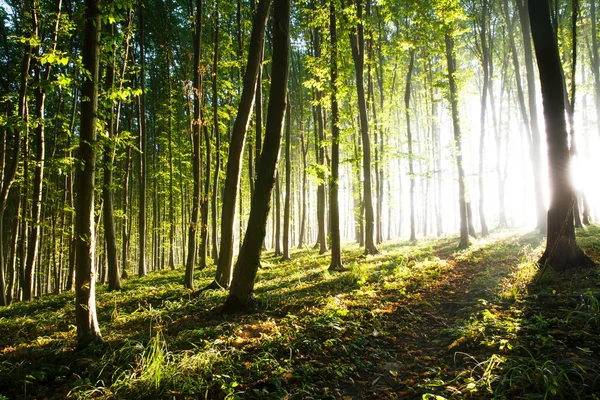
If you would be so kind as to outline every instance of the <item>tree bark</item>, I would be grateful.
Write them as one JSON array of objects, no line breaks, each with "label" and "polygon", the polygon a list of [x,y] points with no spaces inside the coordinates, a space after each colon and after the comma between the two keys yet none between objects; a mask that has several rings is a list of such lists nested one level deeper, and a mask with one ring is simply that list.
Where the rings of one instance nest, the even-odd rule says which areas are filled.
[{"label": "tree bark", "polygon": [[[109,108],[106,112],[108,137],[105,142],[103,158],[103,179],[102,194],[104,206],[103,213],[104,232],[106,247],[106,253],[108,268],[108,289],[112,291],[121,289],[118,259],[118,252],[116,238],[116,232],[114,218],[113,174],[115,129],[114,124],[115,119],[114,110],[112,99],[108,98]],[[115,73],[114,60],[116,49],[116,45],[113,44],[112,55],[112,59],[108,62],[105,75],[105,89],[108,94],[114,86],[114,77]],[[106,27],[106,34],[112,37],[114,34],[114,26],[111,24]]]},{"label": "tree bark", "polygon": [[408,155],[410,186],[410,241],[415,241],[416,239],[415,204],[415,181],[413,145],[411,126],[411,110],[410,106],[411,90],[411,83],[414,66],[415,56],[415,51],[411,47],[410,54],[410,60],[406,78],[406,84],[404,100],[407,129]]},{"label": "tree bark", "polygon": [[290,231],[291,209],[291,195],[292,193],[291,176],[291,110],[289,94],[287,96],[286,125],[285,165],[286,183],[286,191],[284,203],[284,216],[283,239],[283,250],[282,261],[286,261],[290,259]]},{"label": "tree bark", "polygon": [[232,272],[234,237],[233,232],[234,228],[235,210],[240,182],[242,156],[255,95],[260,77],[258,75],[260,70],[262,47],[268,15],[270,0],[260,0],[253,24],[248,57],[244,78],[244,83],[237,115],[233,127],[229,149],[221,218],[221,244],[215,281],[222,287],[228,288],[231,281]]},{"label": "tree bark", "polygon": [[100,34],[101,22],[99,4],[99,0],[86,0],[84,35],[82,50],[82,59],[83,67],[90,73],[90,77],[83,81],[81,91],[82,96],[79,151],[77,159],[81,166],[76,173],[77,196],[75,206],[75,211],[77,216],[75,225],[76,271],[76,306],[77,342],[79,348],[83,348],[94,342],[102,341],[96,314],[95,287],[96,282],[95,251],[96,245],[94,223],[94,190],[96,153],[95,149],[98,94]]},{"label": "tree bark", "polygon": [[529,0],[529,14],[542,92],[548,151],[548,161],[551,195],[547,221],[547,242],[546,249],[539,262],[558,270],[564,270],[568,268],[592,265],[592,261],[587,257],[579,247],[576,240],[573,219],[573,203],[575,199],[570,173],[570,156],[565,116],[564,80],[557,41],[552,25],[548,3],[544,0]]},{"label": "tree bark", "polygon": [[462,137],[459,114],[458,99],[458,93],[455,75],[456,71],[454,49],[454,40],[450,33],[446,33],[445,38],[446,54],[450,95],[451,110],[453,125],[455,153],[458,176],[459,196],[460,234],[459,248],[464,249],[470,246],[469,234],[468,207],[466,196],[466,180],[463,163],[462,142]]},{"label": "tree bark", "polygon": [[[196,0],[195,30],[194,35],[194,77],[193,75],[194,108],[192,142],[193,142],[192,157],[193,178],[194,182],[192,201],[192,213],[188,236],[188,251],[186,263],[186,270],[184,282],[184,287],[190,289],[194,290],[194,272],[197,250],[197,241],[199,222],[199,218],[201,203],[201,189],[202,185],[201,178],[201,146],[200,133],[201,125],[200,110],[201,104],[200,99],[202,91],[202,78],[200,68],[200,59],[202,32],[202,0]],[[205,258],[205,237],[204,233],[205,227],[202,226],[203,253]]]},{"label": "tree bark", "polygon": [[140,55],[140,88],[142,92],[140,96],[138,113],[139,121],[139,136],[138,140],[139,152],[139,219],[138,223],[139,227],[139,241],[138,250],[139,254],[138,265],[138,276],[142,277],[147,274],[146,253],[146,190],[147,184],[146,161],[147,157],[146,134],[146,108],[145,71],[144,20],[143,15],[144,5],[142,0],[139,9],[139,37]]},{"label": "tree bark", "polygon": [[329,0],[329,20],[330,38],[331,42],[330,46],[331,64],[330,68],[331,104],[331,115],[332,149],[331,172],[329,184],[330,205],[329,209],[330,213],[331,260],[329,267],[329,271],[338,271],[344,269],[342,262],[341,255],[340,221],[339,212],[339,143],[340,139],[339,122],[339,112],[337,96],[338,74],[338,63],[337,65],[338,54],[336,14],[336,0]]},{"label": "tree bark", "polygon": [[599,51],[596,15],[596,3],[592,0],[590,3],[591,35],[592,43],[592,58],[591,56],[592,71],[594,78],[594,95],[597,119],[597,129],[600,136],[600,55]]},{"label": "tree bark", "polygon": [[488,29],[487,22],[489,9],[487,0],[483,0],[481,15],[481,23],[479,29],[481,52],[482,57],[481,62],[483,73],[483,77],[480,108],[480,125],[478,178],[479,194],[479,216],[481,228],[481,234],[483,238],[489,236],[489,232],[484,211],[485,207],[485,184],[484,175],[485,144],[486,122],[486,115],[490,76],[489,75],[489,58],[490,50],[488,46],[487,29]]},{"label": "tree bark", "polygon": [[259,165],[255,191],[253,196],[247,230],[237,263],[228,298],[223,309],[225,313],[249,308],[250,306],[257,271],[260,264],[260,254],[266,231],[266,224],[270,205],[270,201],[277,173],[277,165],[282,133],[284,116],[287,104],[287,89],[289,69],[290,37],[289,33],[290,21],[290,0],[276,0],[274,4],[272,81],[270,92],[264,143]]},{"label": "tree bark", "polygon": [[369,126],[366,103],[364,83],[364,40],[362,16],[362,0],[356,0],[356,15],[359,22],[357,26],[352,28],[350,36],[350,40],[355,67],[357,92],[360,118],[360,125],[363,149],[363,174],[364,178],[363,187],[364,191],[363,202],[364,200],[365,223],[364,236],[365,254],[378,254],[374,239],[374,220],[371,177],[371,147],[369,133]]},{"label": "tree bark", "polygon": [[[12,131],[13,143],[12,152],[9,164],[7,156],[8,150],[5,141],[2,161],[2,178],[0,192],[0,305],[7,305],[4,270],[6,266],[4,254],[4,230],[3,221],[9,193],[15,178],[19,162],[19,156],[21,145],[22,132],[20,126]],[[24,50],[21,71],[17,116],[20,121],[24,121],[26,117],[26,104],[29,85],[28,79],[30,67],[32,49],[30,45],[26,45]]]},{"label": "tree bark", "polygon": [[[219,46],[219,18],[218,11],[215,15],[215,22],[214,55],[212,77],[213,128],[213,132],[215,139],[215,158],[214,175],[211,207],[212,227],[211,232],[212,236],[211,244],[212,248],[211,255],[215,264],[218,264],[219,253],[218,238],[218,218],[217,214],[219,194],[219,183],[221,164],[221,139],[218,121],[218,101],[217,82],[218,68]],[[233,208],[235,211],[235,201]]]}]

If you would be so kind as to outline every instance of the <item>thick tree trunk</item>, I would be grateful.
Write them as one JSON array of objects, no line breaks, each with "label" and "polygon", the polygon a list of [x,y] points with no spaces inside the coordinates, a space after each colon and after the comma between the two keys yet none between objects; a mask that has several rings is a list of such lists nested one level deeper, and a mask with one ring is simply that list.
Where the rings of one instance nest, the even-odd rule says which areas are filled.
[{"label": "thick tree trunk", "polygon": [[287,103],[286,99],[289,68],[290,38],[289,34],[290,18],[290,0],[276,0],[274,4],[273,45],[273,58],[272,81],[270,93],[264,144],[260,160],[255,190],[252,202],[248,225],[236,267],[228,298],[222,311],[229,312],[249,308],[256,275],[260,262],[260,254],[266,231],[266,225],[270,204],[271,195],[276,177],[278,156],[281,143],[284,116]]},{"label": "thick tree trunk", "polygon": [[76,199],[75,210],[77,216],[75,225],[76,271],[76,305],[77,339],[78,347],[83,348],[93,342],[102,341],[96,314],[95,287],[96,282],[95,251],[96,245],[94,223],[94,187],[96,154],[95,149],[98,94],[100,34],[101,20],[98,0],[86,0],[85,22],[82,52],[82,59],[83,67],[90,73],[90,77],[83,82],[81,92],[82,97],[79,150],[77,160],[81,166],[76,169],[76,182],[78,195]]},{"label": "thick tree trunk", "polygon": [[445,38],[446,54],[448,73],[450,96],[451,110],[453,125],[455,153],[458,174],[459,198],[460,232],[460,237],[459,248],[464,249],[470,246],[469,234],[468,205],[466,198],[466,178],[463,164],[462,137],[459,115],[458,94],[455,75],[456,71],[454,49],[454,40],[450,33],[446,33]]},{"label": "thick tree trunk", "polygon": [[355,69],[361,132],[363,151],[364,202],[365,222],[364,238],[365,254],[378,254],[374,239],[374,220],[371,175],[371,147],[369,133],[369,126],[365,94],[364,81],[364,40],[362,20],[362,0],[356,0],[356,14],[359,22],[357,26],[352,28],[350,39]]},{"label": "thick tree trunk", "polygon": [[558,46],[551,21],[548,3],[543,0],[530,0],[529,7],[532,34],[538,66],[543,99],[548,151],[548,161],[551,195],[547,226],[547,242],[546,249],[539,262],[544,265],[548,265],[557,270],[562,270],[572,267],[580,267],[593,264],[579,247],[576,240],[573,219],[573,203],[575,199],[570,173],[570,156],[565,117],[564,88],[564,82]]},{"label": "thick tree trunk", "polygon": [[336,0],[330,0],[329,5],[329,24],[331,43],[331,61],[330,72],[331,84],[331,112],[332,152],[331,172],[329,185],[330,203],[330,225],[331,247],[331,262],[329,266],[329,271],[338,271],[344,269],[342,262],[341,255],[340,223],[339,210],[339,144],[340,140],[339,121],[339,113],[337,96],[338,74],[338,69],[337,58],[338,60],[336,13]]},{"label": "thick tree trunk", "polygon": [[239,192],[242,156],[255,95],[260,81],[259,73],[262,56],[262,44],[264,40],[266,21],[267,23],[270,0],[261,0],[253,23],[247,64],[244,76],[244,83],[237,115],[233,127],[229,148],[221,217],[221,244],[215,281],[222,287],[228,287],[231,281],[232,273],[234,238],[233,232],[234,228],[235,208]]}]

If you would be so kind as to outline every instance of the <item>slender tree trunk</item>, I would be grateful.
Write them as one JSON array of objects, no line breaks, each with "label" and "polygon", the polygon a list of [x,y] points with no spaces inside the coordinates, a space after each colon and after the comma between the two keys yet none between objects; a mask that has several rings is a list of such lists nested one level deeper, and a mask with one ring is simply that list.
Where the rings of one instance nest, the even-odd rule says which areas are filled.
[{"label": "slender tree trunk", "polygon": [[551,191],[550,207],[548,211],[547,238],[546,250],[540,260],[541,264],[548,265],[557,270],[562,270],[572,267],[578,267],[593,265],[592,261],[587,257],[579,247],[576,240],[573,219],[573,202],[575,198],[570,173],[570,159],[568,137],[565,118],[564,87],[564,81],[558,46],[551,21],[548,4],[543,0],[529,0],[529,13],[542,91],[548,150],[548,162]]},{"label": "slender tree trunk", "polygon": [[86,0],[84,36],[82,51],[82,59],[83,67],[90,73],[90,77],[83,82],[81,92],[82,96],[81,111],[80,137],[78,157],[81,168],[76,169],[76,182],[78,195],[76,199],[75,209],[77,217],[75,225],[76,266],[76,307],[77,337],[78,347],[83,348],[93,342],[98,342],[102,341],[96,314],[95,287],[96,278],[95,259],[94,198],[95,163],[96,159],[95,147],[98,94],[100,34],[101,22],[99,4],[99,0]]},{"label": "slender tree trunk", "polygon": [[221,225],[221,244],[218,265],[215,280],[221,287],[228,287],[231,281],[233,257],[235,207],[239,191],[242,156],[254,98],[260,81],[260,70],[262,47],[268,15],[270,0],[261,0],[258,5],[258,9],[254,20],[251,37],[247,64],[244,76],[244,83],[237,115],[233,127],[229,150],[222,208]]},{"label": "slender tree trunk", "polygon": [[275,199],[274,228],[275,226],[274,245],[275,251],[274,249],[275,256],[282,256],[281,243],[281,206],[280,201],[281,197],[279,172],[277,172],[275,184],[275,191],[274,195]]},{"label": "slender tree trunk", "polygon": [[289,95],[288,93],[287,98],[286,123],[286,134],[285,157],[286,190],[284,205],[284,216],[283,239],[283,252],[282,261],[290,260],[290,237],[291,203],[292,185],[291,178],[291,109]]},{"label": "slender tree trunk", "polygon": [[406,79],[406,86],[404,99],[405,107],[407,130],[408,155],[410,186],[410,241],[416,241],[415,203],[415,183],[414,160],[412,135],[411,126],[411,116],[412,112],[410,107],[411,89],[411,83],[414,66],[415,54],[414,49],[410,49],[410,61]]},{"label": "slender tree trunk", "polygon": [[307,197],[306,199],[308,189],[307,184],[307,171],[308,165],[307,165],[308,143],[305,147],[304,132],[303,127],[301,127],[300,138],[302,157],[302,209],[300,227],[299,239],[298,248],[303,248],[304,246],[307,213]]},{"label": "slender tree trunk", "polygon": [[[202,32],[202,0],[196,0],[195,30],[194,37],[194,65],[193,88],[194,101],[192,166],[194,183],[192,201],[192,213],[188,236],[188,251],[186,263],[186,270],[184,284],[185,288],[194,290],[194,271],[196,259],[197,241],[199,222],[199,218],[201,203],[201,146],[200,131],[201,127],[200,110],[201,104],[200,99],[202,91],[202,78],[200,68],[200,59]],[[202,247],[203,260],[205,263],[206,248],[206,243],[205,226],[202,224],[202,238],[203,242]],[[207,158],[210,149],[207,146]],[[205,264],[201,265],[205,268]]]},{"label": "slender tree trunk", "polygon": [[339,113],[337,96],[338,74],[338,63],[337,65],[338,54],[336,14],[336,0],[329,0],[329,23],[331,46],[330,50],[331,60],[330,71],[331,85],[331,116],[332,122],[331,126],[332,138],[332,155],[331,172],[329,185],[330,203],[330,225],[331,247],[331,262],[329,266],[329,271],[336,271],[344,269],[342,262],[341,255],[340,223],[339,210],[339,144],[340,140],[339,123]]},{"label": "slender tree trunk", "polygon": [[[110,104],[108,110],[105,110],[108,135],[108,139],[105,144],[103,158],[103,179],[102,194],[104,206],[103,211],[104,235],[106,246],[106,255],[108,266],[108,286],[109,290],[119,290],[121,289],[115,226],[114,217],[113,175],[114,153],[114,142],[116,134],[114,124],[115,119],[113,101],[109,100]],[[113,88],[115,71],[114,63],[114,59],[116,51],[116,44],[113,44],[112,53],[112,58],[107,65],[105,76],[105,89],[107,93]],[[113,37],[114,33],[114,26],[111,24],[106,26],[106,32],[109,37]]]},{"label": "slender tree trunk", "polygon": [[[69,238],[69,251],[68,272],[66,286],[66,291],[72,291],[75,283],[75,266],[76,260],[75,237],[75,221],[76,217],[74,212],[70,212],[69,225],[71,228]],[[72,167],[68,172],[66,178],[67,182],[68,200],[69,208],[74,211],[74,172]],[[71,116],[71,122],[69,132],[74,136],[76,118],[77,116],[78,90],[74,88]],[[70,138],[68,142],[69,148],[67,151],[67,156],[72,157],[72,151],[70,148],[72,144]]]},{"label": "slender tree trunk", "polygon": [[[35,265],[39,249],[39,243],[41,223],[41,205],[43,185],[43,176],[45,156],[45,135],[44,123],[39,123],[35,130],[35,165],[33,187],[33,191],[31,199],[31,227],[28,235],[25,268],[25,284],[23,288],[23,301],[32,301],[34,292]],[[38,86],[35,90],[36,117],[42,122],[44,118],[44,109],[46,93],[41,87],[41,74],[39,62],[34,56],[32,62],[35,76]],[[38,5],[34,3],[32,14],[32,33],[39,37]],[[40,52],[39,44],[33,53],[39,56]]]},{"label": "slender tree trunk", "polygon": [[364,81],[364,40],[362,20],[362,0],[356,0],[356,14],[359,22],[357,26],[352,28],[350,39],[355,68],[361,131],[363,150],[364,201],[365,219],[365,244],[365,254],[378,254],[374,239],[374,220],[371,175],[371,147],[369,133],[369,127],[365,94]]},{"label": "slender tree trunk", "polygon": [[[325,220],[326,196],[325,184],[326,178],[325,155],[325,145],[324,120],[322,102],[323,96],[321,90],[315,89],[315,95],[316,105],[314,106],[315,132],[315,155],[318,166],[317,209],[317,221],[318,225],[317,238],[317,242],[314,247],[319,249],[319,254],[324,254],[327,250],[326,224]],[[313,41],[314,55],[316,59],[321,59],[321,37],[319,29],[315,28],[312,33]],[[315,2],[313,2],[313,7],[315,6]]]},{"label": "slender tree trunk", "polygon": [[138,110],[139,119],[138,123],[139,127],[139,195],[138,199],[139,203],[139,243],[138,250],[139,254],[138,265],[138,276],[142,277],[147,274],[146,253],[146,198],[147,176],[146,166],[147,162],[146,129],[146,95],[145,82],[146,78],[145,71],[145,56],[144,11],[144,5],[142,0],[139,9],[139,25],[140,67],[140,88],[142,92],[139,101],[139,112]]},{"label": "slender tree trunk", "polygon": [[278,155],[280,148],[284,116],[287,103],[286,99],[289,68],[290,38],[289,34],[290,18],[290,0],[275,0],[274,11],[273,36],[273,58],[272,81],[270,92],[264,145],[260,160],[254,196],[253,197],[247,230],[237,263],[228,298],[222,311],[235,311],[249,307],[257,271],[260,263],[260,254],[266,231],[266,227],[271,195],[276,178]]},{"label": "slender tree trunk", "polygon": [[489,49],[487,39],[488,0],[483,0],[482,9],[482,15],[480,29],[480,38],[482,59],[483,81],[481,96],[480,115],[480,129],[479,152],[479,172],[478,176],[479,194],[479,216],[481,227],[481,233],[482,237],[487,237],[489,233],[484,210],[485,202],[484,170],[485,148],[486,117],[487,105],[487,100],[489,85]]},{"label": "slender tree trunk", "polygon": [[[215,161],[213,187],[211,207],[212,227],[211,231],[212,235],[211,242],[212,247],[211,256],[218,266],[219,251],[218,242],[218,218],[217,214],[219,195],[219,182],[221,163],[221,138],[218,123],[218,103],[217,82],[218,68],[219,46],[219,17],[217,12],[215,18],[215,28],[214,51],[212,85],[213,97],[213,133],[215,137]],[[235,200],[232,207],[235,211]]]},{"label": "slender tree trunk", "polygon": [[591,35],[592,42],[592,52],[591,56],[592,71],[594,79],[594,85],[595,103],[597,119],[597,126],[599,136],[600,134],[600,57],[598,41],[598,36],[596,16],[596,2],[593,0],[590,3]]},{"label": "slender tree trunk", "polygon": [[[0,306],[7,305],[4,270],[5,272],[4,241],[4,228],[3,224],[4,218],[4,214],[9,193],[15,178],[19,162],[19,156],[21,145],[22,132],[20,126],[16,129],[12,131],[13,143],[12,152],[9,164],[7,155],[8,151],[7,143],[4,134],[3,143],[4,150],[0,160],[2,163],[2,175],[0,194]],[[32,50],[30,45],[26,45],[23,56],[21,72],[21,76],[17,116],[20,121],[24,121],[26,117],[26,104],[29,85],[28,79],[30,67]]]},{"label": "slender tree trunk", "polygon": [[464,249],[470,246],[469,233],[468,208],[468,204],[466,200],[466,180],[463,163],[462,140],[458,106],[458,93],[455,76],[456,70],[454,50],[454,40],[450,33],[446,33],[445,38],[446,51],[450,96],[451,110],[453,125],[455,153],[458,174],[459,192],[460,237],[459,248]]}]

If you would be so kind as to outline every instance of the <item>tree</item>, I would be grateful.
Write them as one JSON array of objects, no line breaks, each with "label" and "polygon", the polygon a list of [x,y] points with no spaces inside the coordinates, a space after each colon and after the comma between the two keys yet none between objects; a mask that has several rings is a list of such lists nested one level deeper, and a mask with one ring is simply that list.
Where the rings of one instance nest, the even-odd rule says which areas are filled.
[{"label": "tree", "polygon": [[364,194],[363,198],[365,214],[365,226],[364,235],[365,254],[378,254],[374,239],[374,219],[371,176],[371,147],[369,133],[369,125],[364,83],[364,58],[365,54],[364,47],[364,23],[362,13],[362,0],[356,0],[356,16],[358,21],[356,27],[353,27],[350,36],[350,41],[355,68],[356,80],[360,121],[360,127],[363,149],[363,184]]},{"label": "tree", "polygon": [[331,172],[329,185],[330,205],[331,261],[329,271],[336,271],[344,269],[341,257],[341,249],[338,190],[339,184],[339,144],[340,140],[339,123],[339,113],[337,96],[338,74],[338,65],[337,61],[338,57],[337,41],[336,10],[336,0],[330,0],[330,8],[329,12],[330,22],[330,35],[331,41],[330,45],[331,59],[330,73],[331,81],[331,115],[332,149]]},{"label": "tree", "polygon": [[78,347],[83,348],[91,343],[102,341],[96,314],[95,287],[96,283],[95,252],[96,247],[94,221],[94,196],[96,152],[96,131],[98,96],[100,35],[101,25],[101,17],[99,5],[99,0],[85,0],[85,13],[84,34],[82,48],[82,65],[89,73],[89,77],[84,78],[81,89],[82,100],[81,107],[80,139],[77,160],[82,166],[77,168],[76,177],[77,194],[75,206],[76,218],[75,229],[76,271],[75,283],[76,297],[76,311],[77,339]]},{"label": "tree", "polygon": [[139,36],[140,58],[140,84],[141,94],[139,100],[138,112],[139,138],[138,144],[139,148],[139,217],[138,226],[139,224],[139,245],[138,276],[145,276],[147,272],[146,257],[146,198],[147,176],[147,155],[146,108],[146,95],[145,82],[146,78],[145,69],[145,43],[144,20],[144,0],[141,0],[139,10]]},{"label": "tree", "polygon": [[290,23],[290,0],[276,0],[274,3],[272,77],[267,115],[267,121],[262,151],[257,172],[256,184],[252,200],[250,214],[243,244],[238,257],[235,270],[228,297],[223,308],[223,312],[232,312],[244,309],[248,309],[250,305],[257,271],[260,264],[260,255],[262,246],[266,233],[266,224],[271,201],[271,197],[277,173],[277,166],[282,134],[284,116],[287,105],[287,92],[289,69],[290,43],[289,29]]},{"label": "tree", "polygon": [[576,240],[573,216],[573,205],[576,198],[570,174],[570,155],[565,116],[565,87],[557,40],[552,25],[548,3],[544,0],[529,0],[529,14],[532,34],[540,79],[544,109],[544,117],[546,124],[546,137],[548,149],[548,163],[551,195],[547,218],[547,242],[545,251],[540,260],[540,264],[550,266],[557,270],[564,270],[568,268],[591,265],[592,262],[579,247]]},{"label": "tree", "polygon": [[[184,282],[184,286],[189,289],[194,289],[194,272],[197,248],[197,236],[201,203],[201,189],[202,185],[201,176],[201,143],[200,139],[201,119],[201,104],[200,100],[202,89],[202,77],[200,69],[200,59],[202,32],[202,0],[196,0],[195,30],[194,35],[193,92],[194,101],[193,106],[192,163],[194,184],[193,188],[191,221],[189,226],[188,241],[188,253],[186,263],[186,270]],[[206,240],[207,236],[204,231],[207,228],[203,225],[202,239],[204,244],[201,256],[206,257]]]},{"label": "tree", "polygon": [[282,261],[290,260],[290,242],[291,196],[291,157],[290,153],[291,147],[291,109],[289,95],[288,93],[287,100],[286,121],[285,136],[286,140],[285,149],[285,166],[286,190],[284,204],[284,217],[283,240],[283,248]]},{"label": "tree", "polygon": [[237,114],[232,131],[229,150],[223,198],[221,224],[221,244],[215,281],[222,287],[228,288],[231,281],[234,239],[233,234],[236,205],[240,182],[242,156],[257,84],[259,67],[262,58],[261,54],[269,8],[271,0],[261,0],[258,5],[256,15],[254,19],[246,68],[244,76],[243,87]]},{"label": "tree", "polygon": [[410,53],[410,60],[406,78],[406,84],[404,100],[407,130],[408,156],[410,184],[410,241],[416,241],[415,214],[415,178],[414,165],[413,143],[410,118],[411,114],[410,100],[411,98],[411,83],[415,60],[415,50],[411,48]]},{"label": "tree", "polygon": [[470,246],[469,233],[469,218],[466,183],[466,179],[463,162],[462,143],[462,135],[459,116],[458,95],[458,90],[456,80],[456,65],[454,49],[454,39],[452,31],[445,34],[445,41],[448,76],[450,102],[453,126],[455,154],[458,175],[459,195],[460,234],[459,248],[464,249]]},{"label": "tree", "polygon": [[[113,174],[114,152],[114,143],[110,142],[114,140],[115,135],[114,118],[114,107],[112,99],[107,99],[108,105],[108,109],[106,113],[108,137],[104,146],[103,165],[103,181],[102,194],[104,203],[103,208],[103,218],[108,270],[109,290],[120,290],[121,288],[118,261],[118,255],[114,217]],[[105,76],[106,83],[105,84],[107,93],[110,93],[114,85],[116,43],[113,42],[112,49],[112,57],[107,66]],[[109,38],[114,36],[114,24],[110,24],[105,27]]]}]

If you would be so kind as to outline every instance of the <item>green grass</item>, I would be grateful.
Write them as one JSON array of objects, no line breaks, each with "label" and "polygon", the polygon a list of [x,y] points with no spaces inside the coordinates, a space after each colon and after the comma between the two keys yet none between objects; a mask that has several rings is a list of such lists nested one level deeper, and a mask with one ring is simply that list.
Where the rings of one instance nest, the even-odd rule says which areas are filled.
[{"label": "green grass", "polygon": [[[256,398],[265,399],[348,398],[590,398],[600,390],[597,366],[600,362],[599,267],[561,275],[549,270],[539,271],[536,263],[545,242],[539,234],[523,233],[497,233],[488,239],[476,240],[470,249],[457,251],[457,238],[382,244],[378,255],[365,257],[356,245],[346,245],[342,256],[348,272],[328,273],[329,256],[306,250],[292,252],[292,260],[284,263],[266,252],[256,283],[257,311],[249,315],[222,316],[216,311],[226,298],[226,291],[207,291],[197,298],[183,288],[183,270],[152,272],[148,277],[126,280],[122,292],[110,293],[100,285],[98,292],[98,315],[105,344],[75,352],[74,294],[64,293],[0,309],[0,393],[9,398]],[[578,232],[581,245],[594,260],[600,261],[600,229],[593,227]],[[197,288],[211,283],[214,268],[196,273]]]}]

